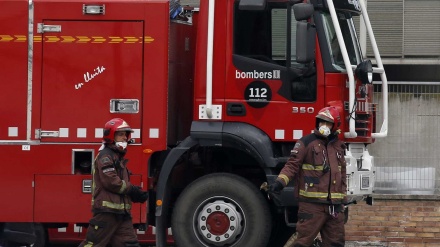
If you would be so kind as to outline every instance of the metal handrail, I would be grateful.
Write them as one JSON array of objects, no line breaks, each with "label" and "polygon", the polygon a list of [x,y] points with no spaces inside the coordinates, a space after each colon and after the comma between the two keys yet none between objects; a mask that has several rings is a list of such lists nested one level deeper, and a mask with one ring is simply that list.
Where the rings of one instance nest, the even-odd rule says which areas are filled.
[{"label": "metal handrail", "polygon": [[[353,109],[355,102],[355,84],[353,71],[351,67],[352,66],[348,56],[348,53],[346,47],[345,42],[343,38],[341,29],[339,25],[339,21],[336,12],[333,2],[333,0],[327,0],[327,3],[332,21],[338,41],[338,42],[346,70],[348,78],[349,92],[349,109]],[[356,138],[357,134],[355,130],[355,112],[352,112],[349,121],[349,132],[345,132],[344,135],[347,138]]]},{"label": "metal handrail", "polygon": [[359,0],[361,7],[362,15],[368,34],[370,38],[371,44],[376,61],[377,67],[373,69],[373,73],[379,73],[381,78],[382,84],[382,93],[383,115],[383,119],[382,126],[380,132],[376,133],[372,133],[372,138],[382,138],[387,136],[388,130],[388,84],[386,74],[383,65],[382,60],[380,56],[376,41],[367,12],[366,7],[364,0]]},{"label": "metal handrail", "polygon": [[[374,34],[373,33],[370,21],[366,10],[366,6],[364,0],[359,0],[363,19],[368,32],[375,57],[377,65],[377,67],[373,68],[373,73],[379,73],[382,81],[382,90],[383,116],[384,116],[381,129],[379,133],[372,133],[372,137],[377,138],[387,137],[388,128],[388,85],[386,75],[378,49]],[[339,23],[334,5],[332,0],[327,0],[327,2],[335,31],[338,39],[338,42],[348,77],[349,95],[349,109],[354,109],[355,99],[355,81],[353,72],[356,66],[351,65],[345,43]],[[356,138],[357,134],[355,131],[355,112],[352,112],[349,121],[349,131],[344,133],[345,138]]]},{"label": "metal handrail", "polygon": [[209,0],[209,5],[208,24],[207,57],[207,62],[206,85],[206,113],[209,119],[213,118],[212,109],[212,83],[213,61],[213,47],[214,25],[214,20],[215,4],[215,0]]}]

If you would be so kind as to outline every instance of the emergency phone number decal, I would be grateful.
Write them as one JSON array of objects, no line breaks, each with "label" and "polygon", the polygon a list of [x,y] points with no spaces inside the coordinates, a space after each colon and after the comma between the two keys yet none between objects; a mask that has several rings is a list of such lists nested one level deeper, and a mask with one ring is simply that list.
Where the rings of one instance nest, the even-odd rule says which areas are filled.
[{"label": "emergency phone number decal", "polygon": [[244,93],[244,97],[249,106],[256,108],[262,108],[269,104],[272,98],[272,92],[269,86],[269,85],[262,81],[252,81],[246,88]]}]

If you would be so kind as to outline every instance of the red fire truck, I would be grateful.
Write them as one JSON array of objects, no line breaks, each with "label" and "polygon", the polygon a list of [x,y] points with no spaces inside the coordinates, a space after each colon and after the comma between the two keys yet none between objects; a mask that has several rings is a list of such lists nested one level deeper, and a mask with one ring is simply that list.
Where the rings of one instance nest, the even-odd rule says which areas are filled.
[{"label": "red fire truck", "polygon": [[[309,1],[275,0],[208,0],[200,2],[200,8],[175,8],[177,3],[164,0],[71,0],[0,0],[0,72],[2,79],[0,142],[2,157],[0,183],[3,193],[0,202],[0,242],[5,246],[14,244],[43,246],[48,231],[51,239],[58,239],[66,226],[86,226],[90,216],[91,170],[102,139],[104,123],[111,118],[120,117],[127,121],[134,130],[135,143],[129,147],[128,155],[132,182],[150,191],[150,198],[147,204],[134,204],[133,221],[139,232],[154,226],[157,246],[165,246],[170,226],[175,240],[179,246],[267,246],[279,246],[295,229],[297,203],[293,195],[293,183],[282,191],[280,204],[276,204],[259,189],[262,183],[273,181],[286,161],[296,141],[313,130],[317,111],[325,106],[336,106],[342,113],[341,137],[348,145],[346,152],[348,184],[347,194],[350,202],[370,201],[374,180],[374,161],[367,148],[374,140],[387,136],[387,81],[363,0],[313,0]],[[359,14],[363,18],[375,55],[375,68],[362,54],[352,19]],[[373,72],[383,83],[377,87],[381,99],[373,101]],[[376,131],[376,113],[380,110],[382,121],[380,131]]]}]

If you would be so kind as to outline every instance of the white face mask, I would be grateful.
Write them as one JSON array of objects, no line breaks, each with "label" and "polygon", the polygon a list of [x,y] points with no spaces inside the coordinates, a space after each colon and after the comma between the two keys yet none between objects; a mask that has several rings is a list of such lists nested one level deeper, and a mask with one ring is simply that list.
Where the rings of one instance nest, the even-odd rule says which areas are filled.
[{"label": "white face mask", "polygon": [[127,142],[115,142],[116,147],[121,148],[123,149],[121,150],[125,150],[127,146]]},{"label": "white face mask", "polygon": [[322,135],[326,137],[330,135],[331,131],[330,130],[326,125],[321,125],[323,126],[319,127],[319,131],[321,134]]}]

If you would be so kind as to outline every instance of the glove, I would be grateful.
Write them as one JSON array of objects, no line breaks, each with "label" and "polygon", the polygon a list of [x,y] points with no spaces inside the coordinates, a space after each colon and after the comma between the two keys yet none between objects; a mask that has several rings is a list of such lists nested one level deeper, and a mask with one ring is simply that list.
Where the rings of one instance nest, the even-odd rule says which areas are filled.
[{"label": "glove", "polygon": [[276,180],[275,181],[275,182],[269,185],[268,192],[272,194],[280,194],[280,192],[284,187],[282,183],[280,181]]},{"label": "glove", "polygon": [[280,192],[284,187],[282,183],[280,181],[276,180],[275,181],[275,182],[269,185],[268,188],[267,192],[269,197],[276,205],[280,206],[282,205],[282,201],[280,197]]},{"label": "glove", "polygon": [[128,193],[127,193],[132,201],[132,202],[139,203],[144,203],[148,198],[148,192],[146,191],[141,190],[141,187],[136,186],[132,186],[132,187]]}]

